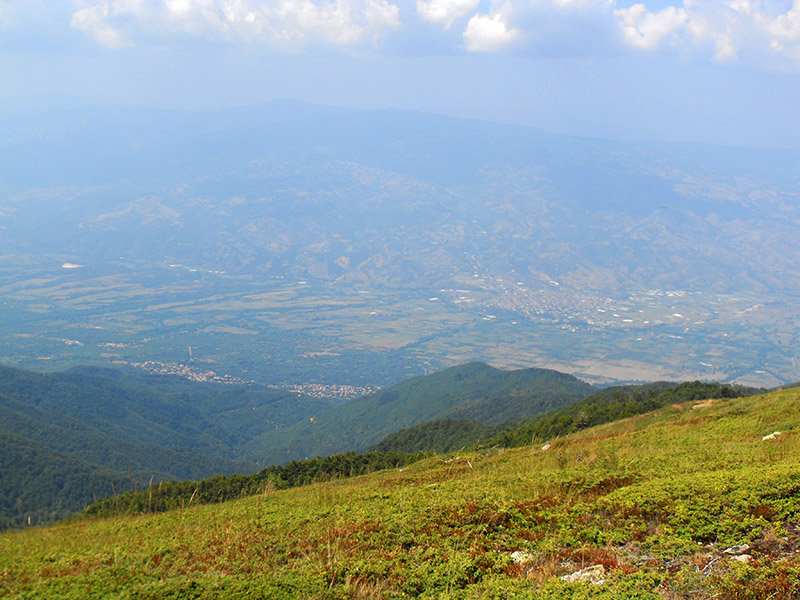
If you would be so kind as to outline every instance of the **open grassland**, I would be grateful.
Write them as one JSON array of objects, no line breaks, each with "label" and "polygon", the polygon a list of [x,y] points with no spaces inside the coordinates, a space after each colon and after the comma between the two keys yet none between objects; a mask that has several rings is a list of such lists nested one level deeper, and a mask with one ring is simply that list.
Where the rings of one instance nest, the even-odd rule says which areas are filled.
[{"label": "open grassland", "polygon": [[[687,598],[756,599],[800,598],[800,474],[798,430],[800,389],[755,397],[681,405],[587,430],[568,437],[517,450],[474,452],[436,457],[399,469],[251,497],[216,505],[192,506],[159,515],[76,521],[47,528],[5,533],[0,536],[0,596],[12,598],[619,598]],[[561,578],[589,566],[602,573],[602,583],[565,581]]]}]

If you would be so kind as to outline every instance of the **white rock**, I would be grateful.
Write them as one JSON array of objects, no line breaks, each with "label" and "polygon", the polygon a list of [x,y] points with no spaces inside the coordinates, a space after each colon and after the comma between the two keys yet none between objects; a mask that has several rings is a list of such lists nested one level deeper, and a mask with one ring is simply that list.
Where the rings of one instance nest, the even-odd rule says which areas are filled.
[{"label": "white rock", "polygon": [[567,575],[562,576],[561,579],[567,582],[589,582],[598,585],[602,585],[605,581],[604,577],[605,573],[605,567],[601,564],[591,566]]},{"label": "white rock", "polygon": [[535,556],[530,553],[523,551],[518,550],[511,553],[512,560],[516,563],[529,563],[535,561]]},{"label": "white rock", "polygon": [[742,555],[746,553],[750,548],[750,546],[746,544],[742,544],[727,548],[727,549],[723,550],[723,554],[734,555]]}]

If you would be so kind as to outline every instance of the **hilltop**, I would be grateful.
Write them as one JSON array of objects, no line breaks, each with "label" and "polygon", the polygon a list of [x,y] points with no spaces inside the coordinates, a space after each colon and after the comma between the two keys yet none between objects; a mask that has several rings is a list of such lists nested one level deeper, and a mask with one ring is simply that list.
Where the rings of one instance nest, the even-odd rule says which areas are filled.
[{"label": "hilltop", "polygon": [[481,363],[469,363],[424,376],[414,377],[389,388],[316,413],[313,418],[277,431],[270,431],[253,439],[245,449],[246,457],[270,464],[352,450],[363,451],[399,429],[429,421],[448,418],[461,419],[470,418],[484,424],[496,424],[529,417],[573,403],[596,391],[594,387],[570,375],[550,370],[533,368],[510,371],[501,370]]},{"label": "hilltop", "polygon": [[0,570],[4,594],[13,598],[88,597],[151,598],[391,598],[414,597],[469,598],[634,598],[651,599],[702,598],[791,598],[800,593],[800,522],[797,420],[800,391],[790,388],[765,395],[677,404],[518,449],[450,454],[359,477],[275,491],[220,504],[188,507],[157,515],[85,520],[0,535]]}]

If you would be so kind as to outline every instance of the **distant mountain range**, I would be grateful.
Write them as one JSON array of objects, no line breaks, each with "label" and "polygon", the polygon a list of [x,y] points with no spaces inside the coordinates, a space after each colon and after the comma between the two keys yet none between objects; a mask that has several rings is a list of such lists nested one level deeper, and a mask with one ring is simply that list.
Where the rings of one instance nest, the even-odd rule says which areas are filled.
[{"label": "distant mountain range", "polygon": [[478,276],[534,285],[555,281],[574,288],[616,294],[653,288],[723,292],[796,290],[800,281],[797,248],[779,242],[797,231],[800,153],[651,143],[623,143],[555,135],[540,130],[399,111],[354,111],[284,102],[232,111],[199,114],[134,110],[85,110],[5,123],[7,133],[0,151],[2,252],[69,255],[93,262],[121,257],[179,261],[251,276],[281,275],[316,280],[402,287],[457,286]]}]

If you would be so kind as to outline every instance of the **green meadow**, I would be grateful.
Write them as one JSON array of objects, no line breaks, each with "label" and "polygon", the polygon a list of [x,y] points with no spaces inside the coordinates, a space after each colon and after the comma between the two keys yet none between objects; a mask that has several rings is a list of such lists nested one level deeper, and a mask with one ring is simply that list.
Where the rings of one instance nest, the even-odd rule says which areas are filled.
[{"label": "green meadow", "polygon": [[[493,448],[439,455],[403,467],[284,490],[267,487],[260,494],[218,504],[194,505],[190,499],[183,508],[158,515],[131,515],[107,519],[80,517],[49,527],[0,534],[0,596],[10,598],[476,598],[659,598],[772,599],[800,597],[800,444],[797,433],[800,390],[791,389],[760,396],[674,405],[649,413],[514,449]],[[563,579],[588,568],[585,582]]]}]

